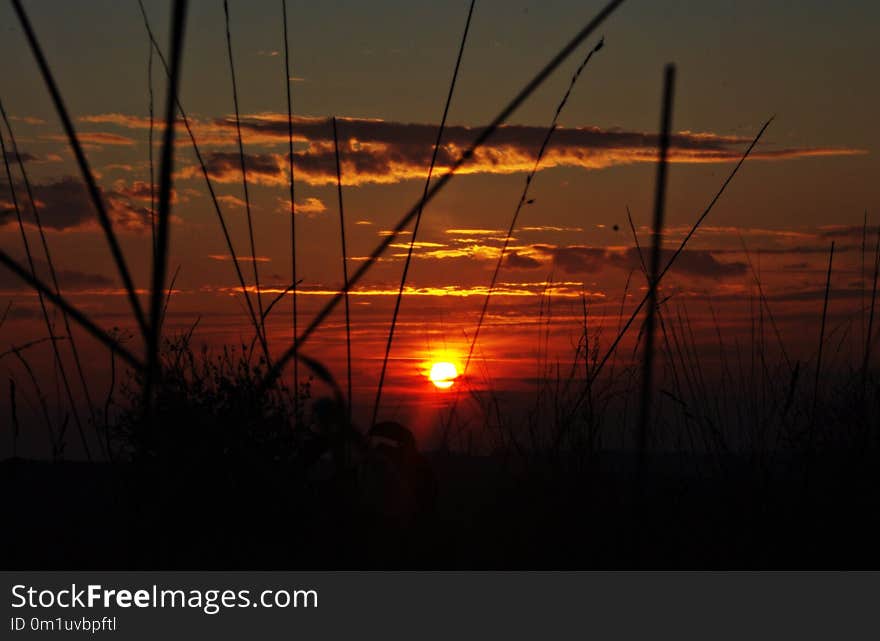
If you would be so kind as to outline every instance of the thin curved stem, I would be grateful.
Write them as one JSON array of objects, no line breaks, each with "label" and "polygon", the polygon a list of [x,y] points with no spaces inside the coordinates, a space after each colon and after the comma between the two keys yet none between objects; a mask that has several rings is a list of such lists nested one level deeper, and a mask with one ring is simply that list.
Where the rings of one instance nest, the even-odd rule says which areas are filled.
[{"label": "thin curved stem", "polygon": [[397,321],[413,253],[424,208],[424,204],[430,185],[444,131],[452,98],[456,84],[476,0],[471,0],[461,41],[441,120],[436,139],[420,205],[416,217],[396,299],[387,341],[370,425],[375,425],[380,407],[383,387]]}]

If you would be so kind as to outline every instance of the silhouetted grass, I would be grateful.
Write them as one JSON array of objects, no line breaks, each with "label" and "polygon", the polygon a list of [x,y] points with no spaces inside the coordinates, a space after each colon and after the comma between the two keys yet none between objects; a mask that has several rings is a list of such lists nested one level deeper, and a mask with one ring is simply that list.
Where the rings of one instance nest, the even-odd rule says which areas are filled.
[{"label": "silhouetted grass", "polygon": [[822,371],[822,359],[825,341],[825,334],[829,300],[835,243],[836,242],[832,241],[829,254],[828,265],[825,286],[817,353],[813,393],[813,399],[814,415],[819,399],[819,383]]},{"label": "silhouetted grass", "polygon": [[10,419],[12,430],[12,452],[13,459],[18,459],[18,440],[20,432],[20,427],[17,409],[17,396],[15,379],[10,376],[9,383],[10,413]]},{"label": "silhouetted grass", "polygon": [[[772,116],[761,128],[729,175],[704,211],[698,218],[662,270],[657,276],[655,285],[656,287],[684,250],[687,244],[706,218],[752,151],[772,121]],[[626,334],[646,303],[648,295],[646,294],[617,335],[599,362],[594,375],[598,375],[602,370],[610,357],[614,354],[620,342]]]},{"label": "silhouetted grass", "polygon": [[[284,81],[286,92],[286,98],[288,133],[288,164],[290,208],[290,229],[291,233],[290,244],[292,303],[292,335],[295,339],[298,335],[298,304],[297,251],[295,197],[293,134],[293,111],[290,85],[291,81],[290,49],[288,35],[287,0],[281,0],[282,10],[284,57]],[[294,354],[293,363],[293,382],[295,407],[300,408],[299,395],[299,361]]]},{"label": "silhouetted grass", "polygon": [[869,316],[864,342],[864,353],[862,367],[863,388],[866,383],[868,369],[872,348],[872,341],[876,302],[877,295],[878,277],[880,274],[880,225],[878,225],[877,241],[875,247],[874,266],[870,307]]},{"label": "silhouetted grass", "polygon": [[150,218],[152,250],[155,261],[156,247],[156,206],[155,191],[154,158],[153,142],[154,134],[154,121],[155,117],[154,110],[153,73],[153,69],[154,47],[152,42],[148,34],[148,60],[147,64],[148,108],[149,117],[148,140],[149,176],[150,184]]},{"label": "silhouetted grass", "polygon": [[99,223],[103,230],[121,279],[125,288],[136,320],[145,339],[149,336],[149,329],[123,254],[117,239],[101,193],[78,138],[71,119],[33,28],[20,0],[13,0],[13,6],[53,102],[91,199],[95,207]]},{"label": "silhouetted grass", "polygon": [[[530,187],[556,128],[559,117],[566,104],[577,81],[591,59],[604,45],[604,37],[589,51],[582,62],[576,69],[555,111],[552,119],[536,155],[534,164],[531,171],[526,177],[522,193],[516,206],[497,260],[494,269],[487,292],[480,311],[474,332],[469,341],[469,347],[461,375],[463,379],[467,376],[476,345],[487,313],[490,300],[496,286],[499,273],[507,254],[507,250],[523,206],[532,202],[528,197]],[[454,419],[456,413],[460,390],[456,389],[449,411],[446,430],[448,434],[448,427]],[[444,433],[444,441],[448,437]]]},{"label": "silhouetted grass", "polygon": [[[54,263],[31,184],[24,162],[21,156],[11,124],[2,103],[0,103],[0,112],[10,138],[10,142],[22,177],[28,199],[41,242],[43,253],[55,291],[60,294],[60,288]],[[74,363],[83,392],[85,401],[89,411],[93,426],[97,429],[97,422],[93,409],[94,405],[89,385],[86,378],[78,348],[77,342],[72,332],[68,315],[62,311],[61,316],[69,342]]]},{"label": "silhouetted grass", "polygon": [[198,351],[191,346],[195,325],[179,337],[163,340],[161,355],[162,381],[155,387],[152,412],[145,412],[140,397],[143,379],[135,373],[124,380],[119,415],[110,419],[109,426],[115,453],[126,460],[158,460],[164,456],[185,465],[257,457],[267,462],[279,456],[293,455],[289,445],[293,432],[293,405],[285,394],[258,394],[257,382],[266,369],[264,360],[252,358],[252,352],[247,345],[224,347],[216,356],[205,347]]},{"label": "silhouetted grass", "polygon": [[[87,459],[91,460],[92,456],[63,361],[59,349],[53,324],[50,319],[44,298],[41,292],[37,292],[40,309],[52,349],[55,361],[64,389]],[[25,229],[7,153],[7,148],[1,131],[0,134],[0,153],[2,153],[12,201],[20,234],[31,274],[35,277],[37,273],[33,256]],[[27,191],[31,202],[31,206],[39,227],[44,249],[47,249],[38,211],[30,189],[29,181],[27,181]],[[25,180],[24,164],[18,151],[17,145],[13,145],[13,150]],[[51,259],[46,251],[47,261],[57,292],[58,285]],[[9,132],[11,132],[5,110],[0,101],[0,113]]]},{"label": "silhouetted grass", "polygon": [[[402,425],[377,422],[381,382],[369,430],[360,433],[352,423],[351,321],[347,294],[402,230],[415,222],[407,266],[424,207],[506,119],[620,3],[611,1],[509,104],[442,178],[430,181],[467,33],[467,25],[422,197],[354,274],[349,277],[337,121],[333,122],[344,285],[301,334],[297,334],[297,282],[292,113],[286,3],[282,0],[287,90],[292,282],[263,309],[255,263],[259,312],[254,309],[201,153],[178,97],[177,82],[183,39],[183,1],[175,4],[170,64],[166,64],[144,13],[146,30],[167,73],[168,85],[155,236],[147,364],[127,348],[123,331],[105,332],[49,285],[0,250],[0,262],[110,349],[110,384],[103,408],[104,446],[114,466],[89,465],[101,492],[120,487],[109,525],[71,533],[84,551],[100,539],[103,563],[158,566],[180,564],[371,567],[548,567],[624,566],[640,560],[667,566],[780,564],[778,554],[795,549],[803,562],[822,524],[854,520],[866,538],[877,531],[869,509],[878,505],[876,489],[880,387],[871,363],[880,251],[879,229],[870,308],[861,304],[864,348],[848,372],[822,352],[838,328],[826,332],[832,273],[829,261],[815,370],[790,359],[759,278],[745,250],[760,301],[751,301],[751,342],[743,348],[734,337],[735,366],[727,358],[731,347],[709,298],[721,367],[713,380],[708,348],[699,342],[688,304],[671,296],[658,300],[658,286],[761,138],[770,121],[766,122],[664,267],[660,264],[667,151],[671,143],[671,73],[667,70],[651,254],[646,262],[631,215],[627,214],[648,292],[624,323],[633,270],[628,276],[615,320],[612,303],[599,306],[582,294],[580,333],[572,354],[552,362],[548,339],[558,313],[551,272],[538,302],[535,383],[530,407],[508,406],[506,392],[490,383],[485,391],[464,388],[476,410],[465,417],[451,413],[445,425],[442,457],[419,454],[413,434]],[[178,272],[166,292],[173,139],[179,112],[203,172],[254,327],[253,342],[214,351],[193,348],[196,324],[177,338],[164,337],[161,330]],[[299,349],[340,300],[345,299],[347,376],[345,393],[324,365]],[[468,365],[517,219],[571,89],[601,40],[577,69],[549,127],[515,211],[469,350]],[[265,326],[270,311],[293,290],[294,343],[279,360],[270,361]],[[66,418],[54,429],[46,396],[20,345],[11,350],[28,377],[56,460],[64,457]],[[29,504],[45,509],[27,475],[80,479],[56,484],[57,495],[72,488],[90,488],[81,471],[58,464],[50,473],[17,466]],[[303,410],[313,379],[275,384],[289,360],[301,361],[332,394]],[[224,1],[229,59],[246,202],[248,198],[227,5]],[[18,452],[19,404],[32,400],[10,380],[14,454]],[[770,361],[764,335],[767,314],[785,363]],[[634,338],[632,357],[621,348],[623,338],[644,309],[647,321]],[[638,555],[620,543],[635,524],[641,526]],[[404,268],[385,354],[386,363],[407,275]],[[22,517],[19,532],[50,530]],[[630,502],[636,494],[644,511],[633,518]],[[92,492],[87,500],[97,504],[109,495]],[[49,342],[58,342],[45,311]],[[813,373],[812,395],[800,380]],[[117,355],[132,369],[117,372]],[[655,346],[654,318],[663,340]],[[651,470],[643,459],[652,448]]]},{"label": "silhouetted grass", "polygon": [[53,461],[57,461],[63,456],[64,448],[64,441],[63,434],[66,422],[61,427],[60,433],[56,433],[53,427],[49,412],[47,400],[39,381],[32,368],[29,362],[25,357],[21,348],[12,347],[12,352],[19,361],[27,374],[37,398],[39,410],[48,434],[49,442],[51,446],[51,457]]},{"label": "silhouetted grass", "polygon": [[486,297],[484,301],[470,345],[464,367],[463,375],[466,375],[473,353],[474,347],[478,339],[486,314],[491,296],[497,283],[497,279],[505,257],[508,246],[523,206],[530,202],[528,198],[529,189],[547,149],[558,122],[559,117],[565,106],[578,79],[595,53],[602,49],[604,45],[603,37],[590,51],[574,73],[564,94],[556,110],[536,156],[532,170],[526,177],[522,193],[514,211],[508,230],[492,275]]},{"label": "silhouetted grass", "polygon": [[648,273],[648,288],[644,330],[645,340],[643,355],[640,408],[636,447],[637,451],[637,482],[640,500],[642,496],[648,441],[648,433],[651,421],[652,409],[654,365],[654,349],[657,297],[660,274],[660,266],[665,209],[668,165],[667,158],[670,145],[675,76],[675,66],[667,65],[664,72],[664,85],[662,102],[655,195],[652,246]]},{"label": "silhouetted grass", "polygon": [[345,320],[346,364],[347,392],[347,419],[351,423],[352,383],[351,338],[351,325],[349,295],[348,255],[346,244],[346,230],[343,201],[340,154],[337,127],[337,119],[332,117],[332,126],[334,145],[335,167],[337,182],[337,190],[340,231],[343,285]]},{"label": "silhouetted grass", "polygon": [[[262,318],[258,317],[248,290],[224,215],[220,206],[203,157],[191,127],[189,120],[178,96],[176,96],[176,105],[185,128],[189,137],[207,187],[212,204],[223,234],[233,267],[244,298],[248,314],[263,351],[264,356],[268,362],[270,358],[267,340],[262,330]],[[138,0],[145,28],[167,76],[170,76],[170,68],[154,35],[142,1]]]},{"label": "silhouetted grass", "polygon": [[[599,11],[597,15],[574,36],[511,100],[489,124],[482,130],[471,144],[453,164],[446,173],[435,182],[426,195],[413,205],[362,263],[348,281],[346,291],[355,286],[371,268],[397,237],[417,216],[419,209],[424,208],[448,183],[462,166],[469,162],[478,148],[490,139],[495,132],[598,27],[622,4],[624,0],[612,0]],[[295,355],[299,348],[324,321],[345,296],[345,292],[340,292],[328,301],[306,328],[295,340],[293,345],[276,360],[269,372],[264,388],[268,389],[280,375],[284,368]]]},{"label": "silhouetted grass", "polygon": [[224,0],[223,4],[225,23],[225,31],[228,57],[232,87],[235,122],[242,178],[243,193],[245,202],[246,215],[256,295],[262,333],[265,337],[265,326],[257,256],[254,237],[254,229],[252,217],[244,150],[240,124],[240,116],[237,86],[231,40],[228,1]]},{"label": "silhouetted grass", "polygon": [[156,243],[152,273],[152,284],[149,333],[147,342],[148,364],[147,376],[144,387],[144,404],[149,407],[152,401],[152,387],[161,375],[159,368],[159,345],[162,333],[163,310],[166,297],[165,291],[169,245],[169,232],[173,179],[176,107],[182,59],[187,5],[187,0],[175,0],[172,13],[170,56],[171,60],[166,93],[165,126],[163,134],[163,144],[160,163]]},{"label": "silhouetted grass", "polygon": [[117,344],[115,340],[105,331],[98,326],[82,312],[71,304],[60,294],[41,280],[35,277],[25,268],[7,254],[4,250],[0,249],[0,263],[36,292],[37,290],[48,300],[58,307],[79,325],[100,342],[110,349],[114,349],[133,367],[138,370],[144,370],[145,366],[142,360],[127,349]]},{"label": "silhouetted grass", "polygon": [[400,284],[396,298],[378,382],[376,395],[370,422],[371,426],[376,424],[381,401],[383,386],[402,299],[424,209],[424,201],[427,196],[441,143],[466,43],[475,4],[475,0],[471,0],[446,100],[437,133],[422,195],[422,202],[419,207],[416,216],[407,253],[401,275]]}]

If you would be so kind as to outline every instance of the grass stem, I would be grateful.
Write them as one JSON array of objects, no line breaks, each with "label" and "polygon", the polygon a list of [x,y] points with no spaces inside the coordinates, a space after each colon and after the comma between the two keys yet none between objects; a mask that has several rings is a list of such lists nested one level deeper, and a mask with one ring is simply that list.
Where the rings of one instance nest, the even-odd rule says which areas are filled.
[{"label": "grass stem", "polygon": [[675,66],[670,64],[665,67],[657,171],[656,177],[652,245],[648,270],[649,278],[645,316],[645,343],[643,352],[640,409],[637,437],[637,467],[638,489],[640,496],[644,490],[643,483],[645,476],[646,453],[651,420],[654,366],[654,351],[657,296],[659,281],[667,183],[668,164],[667,160],[670,143],[675,81]]},{"label": "grass stem", "polygon": [[396,299],[381,369],[370,425],[375,425],[381,403],[382,392],[389,358],[404,290],[415,246],[426,199],[430,185],[445,127],[466,43],[475,4],[475,0],[471,0],[459,49],[442,116],[433,150],[422,197],[417,213]]},{"label": "grass stem", "polygon": [[337,119],[332,117],[332,126],[334,142],[336,177],[337,175],[337,190],[340,228],[342,263],[345,319],[346,345],[347,379],[347,417],[348,425],[351,425],[352,411],[352,369],[351,346],[351,325],[350,318],[349,293],[348,257],[346,243],[346,232],[343,201],[340,157],[337,124]]}]

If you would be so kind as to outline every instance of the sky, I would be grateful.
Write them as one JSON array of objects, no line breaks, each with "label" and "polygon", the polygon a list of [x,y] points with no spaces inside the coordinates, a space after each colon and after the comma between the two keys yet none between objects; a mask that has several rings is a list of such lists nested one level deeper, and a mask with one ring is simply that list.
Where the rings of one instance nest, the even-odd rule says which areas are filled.
[{"label": "sky", "polygon": [[[831,240],[836,241],[831,317],[844,334],[864,304],[861,243],[866,210],[872,238],[880,217],[876,66],[879,5],[867,2],[708,1],[704,2],[627,2],[512,116],[511,120],[425,210],[389,371],[387,413],[448,403],[423,375],[433,360],[462,362],[507,228],[540,144],[575,68],[601,36],[605,41],[576,84],[534,181],[504,262],[477,349],[473,383],[511,390],[535,378],[536,362],[571,359],[585,300],[609,334],[638,302],[645,286],[626,213],[629,206],[641,242],[649,244],[662,70],[667,62],[677,66],[665,248],[674,248],[714,195],[751,139],[771,115],[776,119],[662,286],[693,318],[698,341],[715,333],[713,316],[737,343],[749,341],[757,274],[792,352],[812,350]],[[231,0],[228,6],[258,265],[266,305],[291,282],[285,83],[292,91],[295,124],[296,218],[301,327],[343,283],[331,116],[337,117],[350,271],[420,197],[469,2],[288,2],[292,73],[285,74],[279,2]],[[152,83],[157,121],[164,110],[165,79],[157,58],[148,77],[149,43],[136,1],[30,2],[24,3],[95,171],[138,288],[147,289],[150,264],[149,92]],[[31,179],[63,291],[105,328],[135,331],[112,261],[46,90],[10,3],[0,5],[0,94]],[[496,113],[600,8],[600,2],[477,0],[438,162],[440,174]],[[214,346],[251,340],[235,273],[189,139],[178,129],[170,267],[179,271],[169,307],[168,332],[181,331],[200,318],[197,337]],[[180,94],[240,257],[250,257],[221,1],[190,3]],[[356,403],[367,408],[372,397],[409,237],[402,235],[351,296]],[[0,331],[0,352],[45,336],[36,301],[9,273],[0,274],[0,312],[13,304]],[[309,348],[345,378],[342,307],[314,337]],[[5,173],[0,179],[0,246],[13,257],[25,258]],[[268,319],[273,352],[290,345],[292,322],[288,295]],[[145,1],[146,10],[162,49],[167,49],[169,3]],[[107,354],[90,344],[95,381],[106,379]],[[32,349],[36,369],[52,375],[49,349]],[[34,248],[40,240],[26,209],[26,231]],[[18,169],[13,162],[14,185],[24,202]],[[157,164],[162,130],[156,125],[154,153]],[[253,286],[252,264],[244,259],[242,269]],[[11,357],[0,366],[20,376]]]}]

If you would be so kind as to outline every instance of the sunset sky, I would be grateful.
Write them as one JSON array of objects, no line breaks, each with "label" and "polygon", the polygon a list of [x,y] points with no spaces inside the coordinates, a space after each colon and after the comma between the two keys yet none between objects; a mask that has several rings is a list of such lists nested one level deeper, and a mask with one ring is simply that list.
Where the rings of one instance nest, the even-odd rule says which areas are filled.
[{"label": "sunset sky", "polygon": [[[880,215],[880,128],[876,125],[880,88],[875,80],[880,4],[868,2],[714,0],[703,2],[630,2],[624,5],[523,107],[425,211],[389,375],[389,414],[417,381],[426,398],[437,399],[422,373],[442,353],[454,361],[463,355],[525,178],[572,72],[602,34],[606,39],[573,90],[523,210],[477,352],[481,370],[503,389],[534,376],[538,352],[564,360],[576,342],[583,292],[611,331],[616,325],[625,284],[630,275],[628,310],[640,300],[644,285],[625,212],[629,205],[643,243],[649,243],[662,67],[670,61],[678,67],[665,241],[671,250],[702,211],[766,119],[777,118],[663,285],[708,333],[709,300],[732,336],[746,341],[754,282],[747,258],[760,273],[764,291],[794,349],[808,350],[822,297],[830,243],[836,241],[831,318],[840,326],[862,304],[861,241],[866,209],[872,248]],[[342,284],[333,141],[327,117],[338,116],[350,270],[420,197],[469,2],[289,2],[299,266],[302,326]],[[149,287],[148,40],[136,0],[57,2],[24,2],[101,185],[138,288]],[[49,97],[11,6],[0,4],[0,94],[30,174],[64,292],[103,326],[135,328],[108,251]],[[261,282],[274,293],[290,284],[285,75],[279,2],[231,0],[231,27]],[[600,7],[601,2],[477,0],[437,171],[456,159],[474,136]],[[178,130],[170,269],[181,268],[169,309],[169,332],[177,331],[201,317],[198,336],[212,345],[249,339],[237,281],[191,145],[182,128]],[[222,6],[220,0],[190,5],[180,98],[208,166],[240,257],[249,255]],[[371,399],[409,236],[402,236],[351,297],[357,397],[364,406]],[[0,330],[0,351],[45,335],[34,296],[6,272],[0,274],[0,314],[12,300],[9,321]],[[304,351],[323,356],[343,378],[341,307]],[[0,246],[17,259],[25,256],[4,173],[0,181]],[[274,350],[287,347],[292,333],[288,300],[273,311],[269,329]],[[169,3],[144,2],[159,42],[166,49]],[[549,280],[553,339],[540,348],[538,318]],[[157,121],[164,110],[165,76],[154,57],[153,83]],[[105,353],[93,345],[95,377],[103,377]],[[162,131],[154,131],[157,168]]]}]

